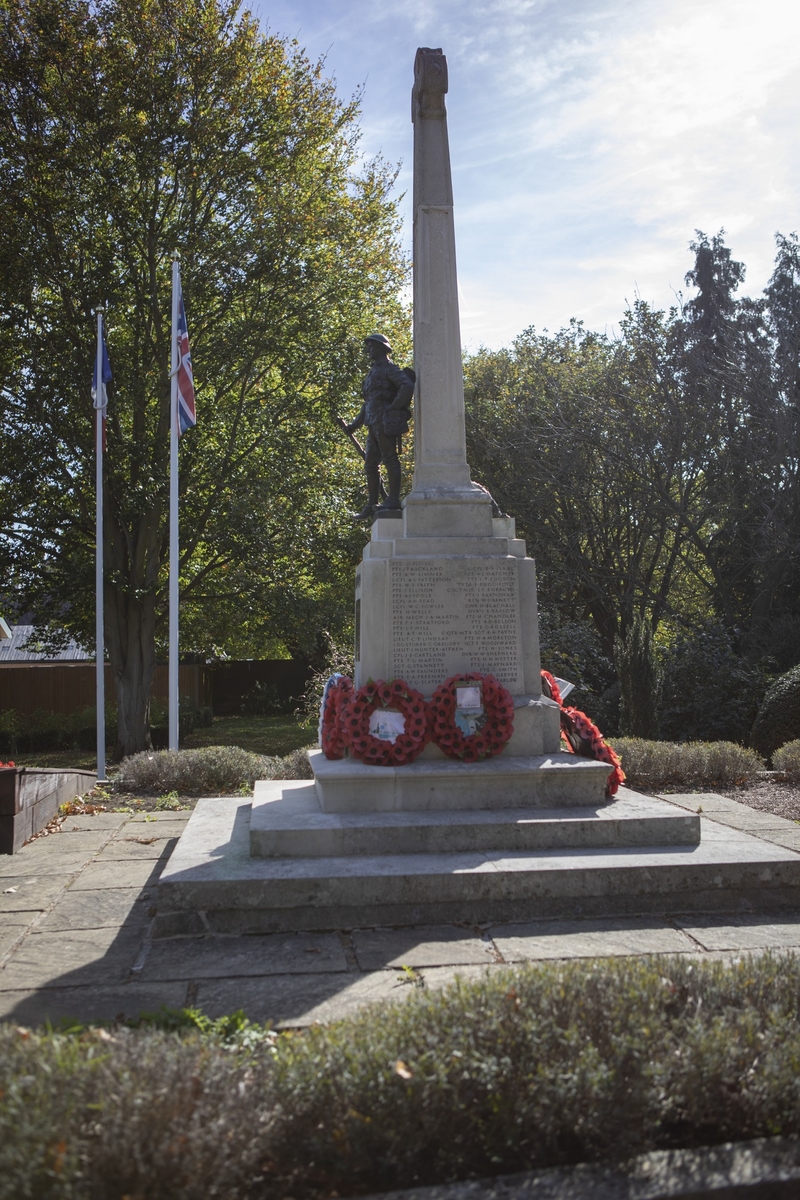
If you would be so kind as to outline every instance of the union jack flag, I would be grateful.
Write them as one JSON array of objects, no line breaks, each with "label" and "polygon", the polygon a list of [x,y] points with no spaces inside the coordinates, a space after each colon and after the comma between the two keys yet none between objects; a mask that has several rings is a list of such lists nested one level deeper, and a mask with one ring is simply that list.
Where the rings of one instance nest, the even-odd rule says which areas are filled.
[{"label": "union jack flag", "polygon": [[196,425],[196,409],[190,346],[181,285],[178,281],[178,316],[176,338],[178,355],[177,378],[177,397],[178,431],[179,436]]}]

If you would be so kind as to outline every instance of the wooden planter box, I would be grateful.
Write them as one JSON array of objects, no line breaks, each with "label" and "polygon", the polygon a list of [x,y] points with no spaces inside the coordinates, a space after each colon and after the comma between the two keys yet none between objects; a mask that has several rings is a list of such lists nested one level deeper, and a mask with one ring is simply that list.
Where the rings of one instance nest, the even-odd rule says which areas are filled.
[{"label": "wooden planter box", "polygon": [[18,767],[0,769],[0,854],[12,854],[18,851],[27,840],[42,829],[57,813],[60,805],[92,789],[96,781],[96,772],[77,770],[71,771]]}]

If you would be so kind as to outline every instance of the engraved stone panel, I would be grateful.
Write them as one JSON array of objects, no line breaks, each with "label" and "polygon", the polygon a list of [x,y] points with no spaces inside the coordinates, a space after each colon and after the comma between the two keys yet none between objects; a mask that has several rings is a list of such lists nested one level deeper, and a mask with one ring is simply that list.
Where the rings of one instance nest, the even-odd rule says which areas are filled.
[{"label": "engraved stone panel", "polygon": [[391,675],[430,695],[440,683],[453,674],[469,671],[494,674],[513,694],[524,692],[520,631],[517,562],[514,558],[477,558],[412,559],[390,561],[389,627],[391,643]]}]

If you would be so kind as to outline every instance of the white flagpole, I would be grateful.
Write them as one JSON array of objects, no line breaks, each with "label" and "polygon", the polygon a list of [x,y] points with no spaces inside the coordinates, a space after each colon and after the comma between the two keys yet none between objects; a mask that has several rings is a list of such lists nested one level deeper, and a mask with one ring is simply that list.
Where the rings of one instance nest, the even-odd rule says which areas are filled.
[{"label": "white flagpole", "polygon": [[180,281],[179,262],[176,253],[172,265],[172,310],[170,436],[170,526],[169,549],[169,630],[168,681],[169,697],[168,742],[169,750],[177,750],[179,746],[179,648],[178,608],[179,602],[178,519],[178,384],[177,377],[179,366],[178,325],[178,312]]},{"label": "white flagpole", "polygon": [[104,412],[103,403],[104,393],[103,370],[103,311],[101,307],[96,310],[97,320],[96,380],[95,411],[96,475],[96,723],[97,745],[97,782],[106,782],[106,738],[105,722],[104,585],[103,550],[103,422]]}]

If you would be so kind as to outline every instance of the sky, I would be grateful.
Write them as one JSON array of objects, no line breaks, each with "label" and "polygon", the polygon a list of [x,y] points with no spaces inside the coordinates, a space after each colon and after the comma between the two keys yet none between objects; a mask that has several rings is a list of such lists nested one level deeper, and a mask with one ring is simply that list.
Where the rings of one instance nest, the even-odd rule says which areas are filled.
[{"label": "sky", "polygon": [[314,61],[322,55],[343,99],[362,87],[362,153],[401,164],[397,183],[409,252],[412,133],[409,104],[416,47],[442,47],[449,64],[448,120],[454,192],[462,339],[468,349],[507,345],[527,327],[555,331],[574,317],[593,329],[613,334],[626,306],[638,296],[661,309],[674,304],[693,261],[688,245],[699,229],[710,235],[724,228],[732,254],[748,268],[741,294],[757,295],[769,279],[775,254],[774,233],[800,231],[800,3],[793,0],[372,0],[253,0],[248,5],[266,30],[296,39]]}]

